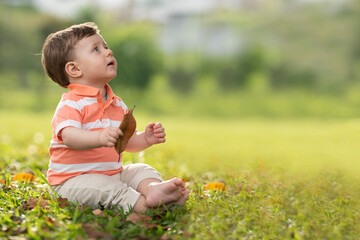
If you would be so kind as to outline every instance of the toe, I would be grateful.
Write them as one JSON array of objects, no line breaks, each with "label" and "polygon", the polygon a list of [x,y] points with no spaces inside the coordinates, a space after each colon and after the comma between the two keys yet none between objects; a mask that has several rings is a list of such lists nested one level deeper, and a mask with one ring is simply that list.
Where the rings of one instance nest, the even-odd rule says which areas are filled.
[{"label": "toe", "polygon": [[182,180],[178,178],[174,178],[174,181],[177,186],[182,186],[184,184]]}]

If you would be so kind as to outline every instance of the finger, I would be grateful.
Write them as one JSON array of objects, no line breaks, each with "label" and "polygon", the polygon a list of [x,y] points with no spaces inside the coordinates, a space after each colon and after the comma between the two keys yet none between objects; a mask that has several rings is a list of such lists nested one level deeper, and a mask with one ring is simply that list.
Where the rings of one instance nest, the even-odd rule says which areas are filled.
[{"label": "finger", "polygon": [[109,135],[108,133],[109,139],[112,138],[118,138],[119,134],[120,133],[116,130],[112,129],[112,131],[109,131]]},{"label": "finger", "polygon": [[159,122],[158,122],[154,125],[154,129],[157,129],[162,127],[162,124]]},{"label": "finger", "polygon": [[112,147],[116,144],[110,141],[108,141],[105,146],[108,147]]},{"label": "finger", "polygon": [[109,130],[109,135],[114,137],[117,138],[118,138],[118,137],[123,135],[122,131],[118,128],[116,127],[111,127]]},{"label": "finger", "polygon": [[116,138],[120,137],[118,136],[122,136],[125,134],[118,128],[117,127],[116,134]]},{"label": "finger", "polygon": [[154,122],[150,122],[147,126],[147,128],[151,128],[152,129],[155,125],[155,123]]},{"label": "finger", "polygon": [[117,141],[117,137],[109,136],[108,142],[112,144],[115,144]]},{"label": "finger", "polygon": [[166,130],[162,127],[154,129],[154,133],[161,133],[165,131]]},{"label": "finger", "polygon": [[166,135],[167,134],[163,132],[161,133],[154,134],[155,137],[160,138],[164,138]]},{"label": "finger", "polygon": [[165,138],[157,138],[157,143],[163,143],[167,140]]},{"label": "finger", "polygon": [[117,130],[121,130],[117,127],[108,127],[108,129],[112,132],[116,132]]},{"label": "finger", "polygon": [[118,127],[118,132],[119,136],[123,136],[124,134]]}]

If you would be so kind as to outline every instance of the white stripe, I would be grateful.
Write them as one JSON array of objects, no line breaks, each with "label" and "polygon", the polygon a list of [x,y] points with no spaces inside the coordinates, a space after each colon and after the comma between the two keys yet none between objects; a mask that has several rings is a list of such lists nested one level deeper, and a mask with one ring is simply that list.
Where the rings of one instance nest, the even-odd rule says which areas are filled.
[{"label": "white stripe", "polygon": [[73,120],[68,120],[64,121],[58,124],[55,131],[56,136],[58,135],[59,131],[65,127],[71,126],[74,127],[81,128],[81,123],[77,121]]},{"label": "white stripe", "polygon": [[113,104],[116,106],[118,106],[122,107],[122,108],[124,111],[125,114],[128,108],[123,101],[122,101],[118,99],[115,100]]},{"label": "white stripe", "polygon": [[55,114],[56,115],[59,109],[60,109],[65,106],[68,106],[77,110],[80,112],[81,112],[84,107],[90,105],[97,103],[97,98],[94,98],[86,97],[78,101],[66,100],[59,103],[56,109]]},{"label": "white stripe", "polygon": [[103,120],[98,120],[94,122],[87,123],[82,125],[82,129],[87,130],[102,128],[105,128],[110,126],[115,127],[119,127],[121,122],[122,121],[117,121],[109,119],[101,119]]},{"label": "white stripe", "polygon": [[67,172],[67,173],[83,171],[104,171],[115,170],[121,168],[122,164],[120,161],[120,163],[116,162],[101,162],[99,163],[94,163],[74,164],[64,164],[50,163],[49,166],[49,170],[55,171],[58,172]]},{"label": "white stripe", "polygon": [[64,144],[59,143],[55,141],[51,140],[50,143],[50,148],[57,148],[64,147],[62,148],[67,148],[69,147]]}]

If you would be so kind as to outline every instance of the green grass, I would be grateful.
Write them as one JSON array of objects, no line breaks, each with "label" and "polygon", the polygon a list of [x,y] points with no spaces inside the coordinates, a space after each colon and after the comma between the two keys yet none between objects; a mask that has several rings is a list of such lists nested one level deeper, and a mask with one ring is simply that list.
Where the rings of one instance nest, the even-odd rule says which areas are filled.
[{"label": "green grass", "polygon": [[[360,120],[354,119],[321,120],[267,119],[222,119],[157,117],[135,113],[138,123],[138,127],[141,131],[148,121],[161,121],[165,126],[167,134],[167,143],[153,147],[140,154],[125,154],[125,163],[136,162],[144,162],[156,167],[166,179],[177,175],[187,180],[187,185],[191,192],[190,200],[184,208],[157,210],[147,213],[153,220],[154,228],[126,221],[126,216],[113,210],[105,210],[105,216],[95,216],[90,209],[74,206],[60,207],[58,202],[52,199],[48,191],[46,182],[42,177],[46,170],[49,158],[47,151],[51,134],[51,113],[35,113],[1,112],[0,153],[0,165],[2,177],[9,180],[13,174],[34,170],[38,177],[35,183],[15,183],[3,185],[0,191],[0,237],[21,236],[32,239],[53,238],[65,239],[92,236],[91,230],[95,230],[98,237],[120,239],[145,238],[156,239],[160,238],[227,239],[358,239],[360,235],[360,187],[358,173],[360,169],[360,153],[359,146]],[[215,181],[225,181],[227,187],[224,192],[204,191],[204,185]],[[23,205],[33,198],[48,199],[48,207],[35,206],[32,210]]]}]

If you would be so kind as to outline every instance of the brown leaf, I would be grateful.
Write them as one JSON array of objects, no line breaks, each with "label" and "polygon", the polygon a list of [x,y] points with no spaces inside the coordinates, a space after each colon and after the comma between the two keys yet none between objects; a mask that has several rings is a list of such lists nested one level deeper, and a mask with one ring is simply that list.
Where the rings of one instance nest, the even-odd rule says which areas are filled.
[{"label": "brown leaf", "polygon": [[234,193],[235,191],[235,193],[239,193],[243,191],[250,193],[252,190],[253,192],[253,188],[247,185],[243,184],[237,184],[239,185],[235,185]]},{"label": "brown leaf", "polygon": [[189,232],[185,231],[183,233],[184,238],[188,239],[189,237],[190,239],[191,235]]},{"label": "brown leaf", "polygon": [[69,203],[67,198],[58,198],[57,200],[60,208],[64,208],[70,206],[70,203]]},{"label": "brown leaf", "polygon": [[29,210],[33,209],[39,204],[40,207],[44,208],[49,206],[46,200],[37,198],[30,198],[26,203],[22,205],[23,209],[25,210]]},{"label": "brown leaf", "polygon": [[104,217],[105,215],[103,211],[99,209],[96,209],[91,212],[94,214],[94,215]]},{"label": "brown leaf", "polygon": [[88,208],[90,207],[85,205],[79,206],[80,205],[76,206],[76,208],[75,209],[79,211],[84,211]]},{"label": "brown leaf", "polygon": [[133,115],[133,109],[136,107],[134,106],[133,108],[129,110],[127,114],[125,114],[123,119],[119,127],[122,132],[123,132],[123,136],[120,136],[117,140],[116,145],[115,143],[115,148],[118,154],[121,154],[125,149],[131,136],[133,135],[136,129],[136,121]]},{"label": "brown leaf", "polygon": [[135,212],[131,213],[131,214],[127,216],[126,220],[132,222],[136,224],[141,222],[143,221],[147,221],[151,220],[151,217],[147,216],[148,215],[139,214]]},{"label": "brown leaf", "polygon": [[47,201],[43,199],[41,199],[39,203],[39,206],[43,208],[50,206],[49,205]]},{"label": "brown leaf", "polygon": [[153,228],[157,228],[158,226],[158,225],[151,222],[152,218],[148,216],[141,214],[139,214],[134,212],[127,216],[126,220],[134,223],[135,224],[139,225],[144,228],[148,229]]},{"label": "brown leaf", "polygon": [[112,239],[112,237],[110,234],[102,232],[103,231],[97,230],[102,228],[101,227],[99,224],[95,223],[83,223],[82,226],[84,230],[88,236],[89,238],[93,238],[98,239],[96,238],[105,239]]},{"label": "brown leaf", "polygon": [[57,227],[59,227],[59,225],[55,220],[53,217],[47,217],[43,216],[43,218],[47,225]]},{"label": "brown leaf", "polygon": [[161,240],[172,240],[175,238],[173,237],[165,234],[161,236],[160,239]]}]

